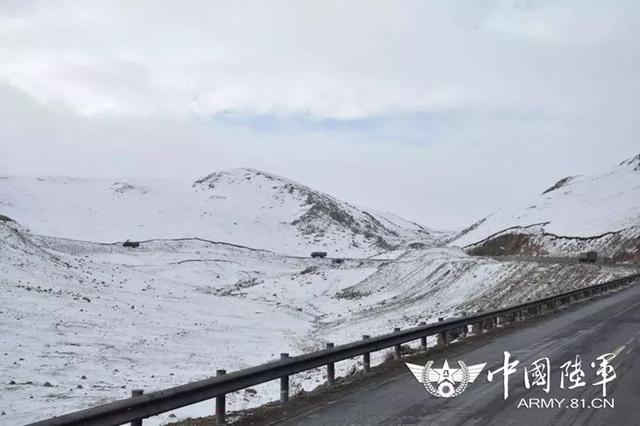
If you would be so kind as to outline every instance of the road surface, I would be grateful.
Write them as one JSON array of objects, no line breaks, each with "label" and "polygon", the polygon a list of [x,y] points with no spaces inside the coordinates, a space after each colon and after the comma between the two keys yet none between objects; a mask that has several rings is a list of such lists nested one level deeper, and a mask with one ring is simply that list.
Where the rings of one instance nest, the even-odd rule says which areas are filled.
[{"label": "road surface", "polygon": [[[466,391],[456,398],[447,399],[430,396],[407,369],[398,369],[395,376],[375,379],[363,388],[345,391],[332,400],[277,423],[283,425],[496,425],[640,425],[640,284],[592,301],[570,305],[560,312],[514,326],[504,331],[480,338],[477,342],[455,348],[433,358],[435,367],[440,367],[445,357],[453,367],[460,359],[468,365],[486,362],[487,365],[475,382],[468,385]],[[531,362],[547,356],[551,363],[551,388],[548,394],[539,387],[524,388],[524,367],[531,369]],[[560,365],[575,359],[577,353],[581,356],[586,386],[571,389],[560,389]],[[603,402],[601,385],[593,385],[599,378],[590,363],[604,353],[616,353],[612,363],[617,377],[607,384],[607,403]],[[504,400],[502,373],[497,374],[492,382],[488,382],[486,373],[504,365],[504,351],[509,351],[512,360],[520,361],[515,374],[509,376],[509,398]],[[547,404],[554,399],[563,400],[557,408],[535,408],[542,398]],[[611,404],[615,407],[585,408],[581,406]],[[573,398],[575,402],[580,408],[571,408]]]}]

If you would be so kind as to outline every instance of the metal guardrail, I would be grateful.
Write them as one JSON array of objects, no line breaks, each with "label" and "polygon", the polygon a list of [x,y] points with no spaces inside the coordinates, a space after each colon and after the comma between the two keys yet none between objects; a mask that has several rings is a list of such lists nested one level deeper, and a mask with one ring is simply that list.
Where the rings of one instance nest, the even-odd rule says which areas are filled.
[{"label": "metal guardrail", "polygon": [[94,425],[116,425],[130,422],[134,425],[142,425],[142,419],[216,397],[216,418],[219,423],[225,423],[225,394],[277,379],[281,381],[281,402],[287,402],[289,395],[289,376],[298,373],[326,365],[328,382],[332,384],[334,380],[334,363],[363,355],[365,372],[369,370],[371,352],[394,347],[396,356],[400,356],[400,344],[420,339],[422,350],[427,348],[426,337],[438,335],[438,344],[442,347],[446,346],[448,337],[452,333],[466,333],[470,324],[476,333],[484,329],[491,329],[499,322],[523,319],[523,313],[527,316],[540,314],[547,309],[554,309],[560,304],[567,304],[640,280],[640,273],[622,278],[554,295],[546,298],[492,311],[431,324],[425,324],[405,330],[396,329],[393,333],[373,337],[363,336],[363,340],[337,346],[327,343],[327,349],[293,357],[283,353],[280,360],[226,374],[225,370],[218,370],[218,376],[143,395],[136,390],[133,397],[33,423],[29,426]]}]

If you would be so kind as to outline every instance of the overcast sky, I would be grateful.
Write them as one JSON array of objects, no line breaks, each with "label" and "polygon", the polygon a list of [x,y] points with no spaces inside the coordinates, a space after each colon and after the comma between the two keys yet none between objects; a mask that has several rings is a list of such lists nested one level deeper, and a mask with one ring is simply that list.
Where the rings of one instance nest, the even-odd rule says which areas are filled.
[{"label": "overcast sky", "polygon": [[640,153],[640,2],[636,1],[338,1],[56,1],[0,0],[0,173],[116,177],[196,177],[231,167],[253,167],[283,175],[351,202],[399,214],[432,227],[448,228],[465,226],[499,208],[522,203],[566,175],[599,171]]}]

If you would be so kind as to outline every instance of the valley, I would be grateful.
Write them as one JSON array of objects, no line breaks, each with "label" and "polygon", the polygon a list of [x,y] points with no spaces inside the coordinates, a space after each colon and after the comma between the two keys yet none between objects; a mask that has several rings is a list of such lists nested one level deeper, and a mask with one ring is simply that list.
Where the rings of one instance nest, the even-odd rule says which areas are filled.
[{"label": "valley", "polygon": [[[250,169],[212,174],[190,185],[154,180],[116,184],[105,180],[76,180],[69,178],[0,178],[0,290],[0,344],[0,409],[9,423],[23,423],[130,396],[131,389],[157,390],[208,377],[220,368],[232,371],[277,359],[282,351],[295,355],[322,348],[329,342],[339,344],[405,327],[519,303],[637,272],[637,242],[639,174],[633,161],[601,177],[582,181],[597,183],[599,190],[575,189],[584,200],[573,213],[562,207],[563,197],[547,195],[563,189],[567,197],[575,197],[571,186],[547,192],[544,207],[515,218],[500,212],[462,234],[440,232],[391,215],[360,209],[294,182]],[[227,396],[230,411],[258,406],[278,397],[277,383],[270,383]],[[211,413],[211,404],[203,403],[147,420],[152,424]],[[313,370],[292,378],[293,392],[309,391],[324,381],[324,371]],[[553,258],[560,255],[570,259],[590,248],[616,261],[609,264],[582,264]],[[363,367],[356,361],[336,364],[337,376],[353,374]],[[312,250],[327,250],[328,258],[309,258]],[[570,228],[577,216],[592,228]],[[373,364],[382,362],[388,355],[384,351],[372,355]],[[615,176],[608,196],[602,179]],[[123,247],[127,238],[140,243],[138,247]],[[600,202],[610,207],[606,214],[596,207]],[[526,244],[518,244],[520,234],[526,235]],[[600,238],[590,233],[607,231]],[[594,210],[591,220],[584,216]]]}]

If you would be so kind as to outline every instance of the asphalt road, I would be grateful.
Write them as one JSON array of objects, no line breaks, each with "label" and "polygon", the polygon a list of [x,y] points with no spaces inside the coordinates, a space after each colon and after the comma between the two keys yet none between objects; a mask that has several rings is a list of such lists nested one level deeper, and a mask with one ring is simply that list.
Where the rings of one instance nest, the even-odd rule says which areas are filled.
[{"label": "asphalt road", "polygon": [[[289,425],[508,425],[640,425],[640,284],[593,301],[571,305],[559,312],[517,325],[469,344],[454,348],[433,358],[435,367],[440,367],[446,357],[453,368],[460,359],[468,365],[486,362],[487,365],[475,382],[468,385],[466,391],[456,398],[447,399],[430,396],[408,370],[401,370],[393,377],[380,378],[364,387],[341,395],[319,407],[310,409],[277,424]],[[582,408],[602,404],[602,387],[593,385],[599,378],[590,363],[603,353],[617,353],[612,362],[617,377],[607,384],[607,402],[613,401],[614,407]],[[538,387],[524,388],[524,367],[530,368],[533,361],[547,356],[551,363],[551,388],[548,394]],[[585,386],[569,390],[560,388],[560,365],[575,359],[577,353],[582,358]],[[497,374],[492,383],[487,381],[487,372],[503,366],[504,351],[510,352],[512,360],[520,360],[515,373],[509,377],[509,397],[505,401],[503,393],[503,374]],[[554,399],[563,400],[558,408],[527,408],[521,405],[536,404],[542,398],[546,403]],[[573,398],[576,402],[579,408],[571,408]]]}]

